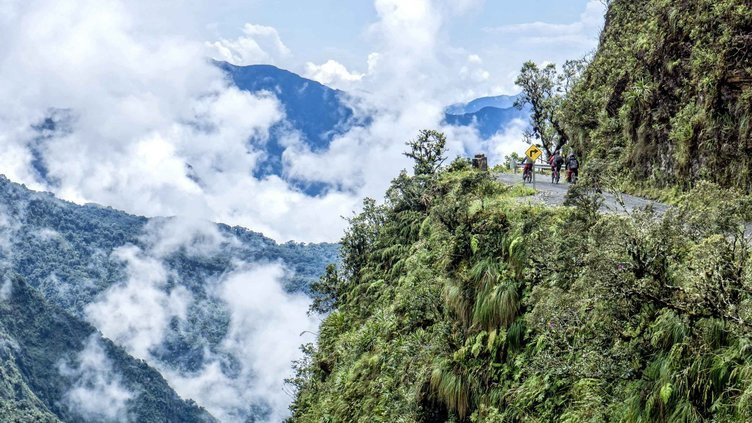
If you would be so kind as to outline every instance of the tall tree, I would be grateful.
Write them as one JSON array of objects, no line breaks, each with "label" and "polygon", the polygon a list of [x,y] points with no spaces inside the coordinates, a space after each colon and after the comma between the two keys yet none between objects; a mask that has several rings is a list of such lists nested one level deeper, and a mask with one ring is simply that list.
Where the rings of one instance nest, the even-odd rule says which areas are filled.
[{"label": "tall tree", "polygon": [[410,150],[403,154],[415,160],[414,170],[415,176],[424,175],[430,175],[434,174],[446,159],[445,155],[446,145],[446,136],[441,132],[434,130],[420,130],[417,138],[406,143]]},{"label": "tall tree", "polygon": [[559,115],[560,108],[566,94],[578,80],[586,62],[584,59],[577,61],[569,61],[564,64],[562,74],[558,72],[555,64],[549,64],[542,68],[531,61],[525,62],[515,83],[523,89],[522,95],[515,105],[520,109],[530,104],[532,111],[530,119],[531,130],[526,131],[525,136],[532,143],[534,139],[539,141],[548,156],[561,149],[569,140]]}]

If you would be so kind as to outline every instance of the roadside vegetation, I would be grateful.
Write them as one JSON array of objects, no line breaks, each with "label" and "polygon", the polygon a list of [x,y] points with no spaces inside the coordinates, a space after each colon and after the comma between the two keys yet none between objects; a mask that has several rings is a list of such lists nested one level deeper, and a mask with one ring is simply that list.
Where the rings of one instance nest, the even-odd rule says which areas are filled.
[{"label": "roadside vegetation", "polygon": [[[562,66],[525,64],[517,81],[524,91],[521,102],[533,108],[527,139],[547,152],[575,152],[583,164],[581,181],[569,193],[565,207],[551,208],[519,200],[529,192],[500,184],[462,158],[440,168],[438,150],[411,142],[409,155],[416,160],[415,176],[399,175],[388,190],[382,206],[369,199],[342,240],[342,265],[330,268],[315,288],[315,311],[328,313],[319,330],[317,344],[304,346],[305,356],[290,383],[297,392],[291,422],[705,422],[752,422],[752,263],[748,226],[752,216],[752,8],[736,0],[612,0],[598,51],[591,57]],[[603,189],[640,194],[674,205],[661,215],[649,209],[619,215],[598,213]]]},{"label": "roadside vegetation", "polygon": [[752,417],[752,278],[749,245],[744,239],[744,225],[752,209],[748,201],[726,196],[711,183],[700,183],[663,217],[646,210],[630,215],[598,214],[599,195],[583,186],[570,192],[567,207],[549,208],[518,201],[526,192],[499,183],[461,158],[431,173],[417,170],[436,168],[419,160],[438,155],[417,156],[416,177],[403,173],[393,181],[382,206],[368,199],[362,213],[350,219],[351,226],[342,241],[342,266],[331,268],[316,286],[316,311],[330,313],[321,325],[317,345],[305,345],[306,358],[297,364],[297,375],[290,382],[297,391],[291,422],[454,422],[613,421],[652,422],[749,421]]}]

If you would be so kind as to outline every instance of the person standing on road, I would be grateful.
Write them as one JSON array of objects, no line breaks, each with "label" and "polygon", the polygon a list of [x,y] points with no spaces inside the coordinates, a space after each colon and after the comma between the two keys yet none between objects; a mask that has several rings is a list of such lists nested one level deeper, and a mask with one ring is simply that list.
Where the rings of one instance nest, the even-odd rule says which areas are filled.
[{"label": "person standing on road", "polygon": [[[578,177],[579,163],[573,151],[569,155],[566,161],[567,178],[567,182],[571,183],[576,182]],[[574,180],[573,178],[574,175]]]}]

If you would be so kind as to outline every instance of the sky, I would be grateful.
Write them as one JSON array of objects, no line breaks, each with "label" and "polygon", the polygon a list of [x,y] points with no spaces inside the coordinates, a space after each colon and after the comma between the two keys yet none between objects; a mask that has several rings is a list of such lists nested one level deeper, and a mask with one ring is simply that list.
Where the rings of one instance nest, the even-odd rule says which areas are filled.
[{"label": "sky", "polygon": [[[459,57],[475,55],[482,60],[481,72],[489,73],[484,79],[471,78],[457,101],[470,100],[481,95],[515,94],[519,89],[513,85],[515,73],[525,60],[561,62],[584,55],[594,49],[602,22],[603,7],[600,1],[576,0],[537,0],[532,2],[465,0],[456,2],[455,10],[443,24],[439,34],[440,42]],[[230,39],[243,36],[241,29],[247,20],[243,16],[252,15],[254,24],[274,28],[290,51],[290,56],[278,59],[284,67],[305,74],[304,63],[323,64],[331,60],[337,61],[352,73],[359,74],[368,72],[367,54],[378,48],[379,40],[371,30],[371,25],[379,18],[373,0],[319,0],[304,2],[292,0],[256,0],[235,6],[228,5],[221,14],[212,15],[204,36]],[[458,78],[466,77],[458,73]]]},{"label": "sky", "polygon": [[[411,163],[402,155],[404,143],[422,128],[437,128],[448,133],[450,156],[467,151],[486,152],[493,164],[513,151],[524,150],[521,136],[526,123],[516,121],[492,139],[484,142],[473,129],[442,126],[442,111],[447,105],[481,96],[516,93],[515,76],[524,60],[559,63],[586,55],[596,47],[605,8],[599,0],[539,0],[531,2],[468,0],[314,0],[230,0],[219,2],[204,0],[0,0],[0,172],[10,179],[78,203],[94,202],[144,216],[181,216],[244,226],[280,241],[337,241],[346,227],[342,216],[350,216],[366,196],[381,199],[390,180]],[[298,133],[286,134],[285,173],[299,180],[324,181],[341,188],[316,197],[304,195],[279,177],[253,178],[253,170],[262,158],[269,128],[285,121],[284,108],[272,93],[255,95],[237,90],[207,59],[226,60],[239,65],[274,64],[352,94],[356,113],[371,116],[372,124],[338,136],[327,151],[310,151]],[[37,130],[46,117],[56,121],[55,130]]]}]

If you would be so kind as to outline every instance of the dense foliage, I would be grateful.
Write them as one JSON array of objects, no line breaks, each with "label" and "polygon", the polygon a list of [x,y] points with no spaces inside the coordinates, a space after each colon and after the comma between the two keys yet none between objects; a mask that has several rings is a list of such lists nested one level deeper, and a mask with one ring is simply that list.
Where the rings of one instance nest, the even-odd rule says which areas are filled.
[{"label": "dense foliage", "polygon": [[726,187],[735,187],[749,192],[752,188],[752,60],[752,9],[748,0],[612,0],[600,46],[581,83],[576,86],[561,109],[565,116],[565,129],[576,150],[587,157],[584,169],[594,172],[604,172],[625,177],[625,186],[635,189],[676,187],[684,191],[703,179]]},{"label": "dense foliage", "polygon": [[631,215],[605,215],[598,212],[599,196],[583,189],[570,193],[569,207],[553,208],[531,205],[520,197],[526,191],[502,185],[460,160],[435,174],[412,177],[403,174],[393,182],[382,207],[368,201],[363,213],[353,219],[342,244],[342,266],[330,269],[319,285],[319,309],[331,311],[320,327],[317,345],[305,345],[306,358],[297,364],[297,376],[290,381],[297,390],[292,422],[459,422],[616,421],[649,422],[750,421],[752,417],[752,263],[743,228],[752,206],[709,184],[700,184],[678,206],[659,216],[647,209]]},{"label": "dense foliage", "polygon": [[522,93],[515,102],[515,106],[519,109],[530,108],[531,112],[529,117],[530,127],[525,133],[525,137],[528,143],[535,143],[541,146],[546,153],[546,157],[550,157],[554,152],[559,151],[568,143],[569,138],[564,128],[564,116],[562,112],[564,100],[579,79],[586,63],[585,59],[581,60],[567,61],[559,73],[555,64],[551,63],[541,67],[533,62],[527,62],[523,65],[515,84],[522,87]]}]

